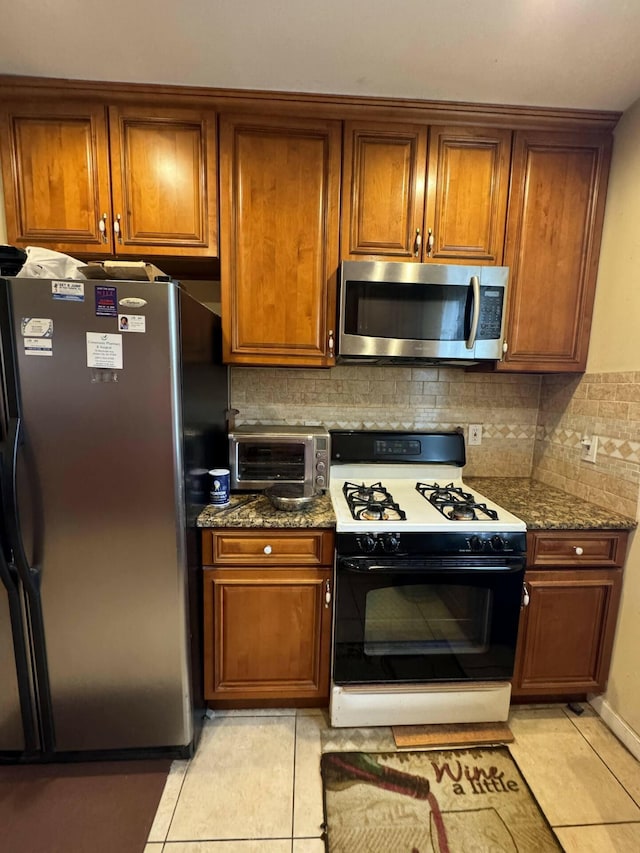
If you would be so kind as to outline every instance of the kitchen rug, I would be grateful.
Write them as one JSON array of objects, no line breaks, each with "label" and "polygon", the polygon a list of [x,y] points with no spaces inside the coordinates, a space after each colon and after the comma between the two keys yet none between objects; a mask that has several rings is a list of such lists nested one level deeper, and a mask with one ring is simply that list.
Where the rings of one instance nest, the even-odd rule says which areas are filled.
[{"label": "kitchen rug", "polygon": [[509,743],[514,741],[514,736],[506,723],[496,722],[492,723],[445,724],[402,726],[392,726],[392,734],[397,748],[417,748],[477,746],[490,744]]},{"label": "kitchen rug", "polygon": [[170,758],[63,764],[25,765],[0,766],[0,851],[8,853],[140,853],[144,850],[171,765]]},{"label": "kitchen rug", "polygon": [[549,853],[563,850],[506,747],[455,750],[369,753],[325,753],[321,759],[325,816],[325,843],[328,853],[459,853]]}]

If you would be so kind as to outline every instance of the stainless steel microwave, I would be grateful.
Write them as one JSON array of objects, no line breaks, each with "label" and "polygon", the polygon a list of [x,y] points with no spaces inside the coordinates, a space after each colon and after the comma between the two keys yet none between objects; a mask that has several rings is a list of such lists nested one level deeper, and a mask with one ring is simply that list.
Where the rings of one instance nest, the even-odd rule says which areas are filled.
[{"label": "stainless steel microwave", "polygon": [[385,362],[396,361],[436,361],[472,363],[482,360],[499,360],[502,356],[504,322],[509,271],[507,267],[422,264],[391,262],[346,261],[341,264],[339,283],[337,352],[339,361]]},{"label": "stainless steel microwave", "polygon": [[230,487],[237,490],[261,490],[277,484],[291,484],[300,486],[306,495],[323,491],[329,486],[330,437],[328,432],[323,426],[289,426],[285,425],[267,426],[258,425],[252,426],[246,425],[234,428],[229,434],[229,453]]}]

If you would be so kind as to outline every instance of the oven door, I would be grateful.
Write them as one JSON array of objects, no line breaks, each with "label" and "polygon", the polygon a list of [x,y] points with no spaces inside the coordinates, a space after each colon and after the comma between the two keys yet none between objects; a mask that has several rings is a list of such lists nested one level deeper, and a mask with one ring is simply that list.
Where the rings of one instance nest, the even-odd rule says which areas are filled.
[{"label": "oven door", "polygon": [[486,564],[474,559],[401,558],[385,559],[339,557],[336,565],[333,679],[334,684],[378,684],[509,680],[513,673],[524,572],[524,558],[493,558]]}]

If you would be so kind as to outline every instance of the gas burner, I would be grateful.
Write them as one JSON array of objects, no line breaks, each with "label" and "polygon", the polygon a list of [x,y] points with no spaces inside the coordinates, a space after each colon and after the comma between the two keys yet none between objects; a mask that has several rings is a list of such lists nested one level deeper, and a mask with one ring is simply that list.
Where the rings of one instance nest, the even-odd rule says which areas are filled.
[{"label": "gas burner", "polygon": [[431,484],[432,485],[418,482],[415,487],[423,496],[427,498],[433,503],[437,500],[450,500],[454,495],[467,502],[473,503],[473,496],[470,492],[465,492],[460,486],[455,486],[453,482],[446,485],[442,485],[437,483]]},{"label": "gas burner", "polygon": [[397,504],[387,506],[383,506],[379,503],[371,503],[359,509],[352,507],[352,513],[357,520],[368,521],[393,521],[406,519],[405,513],[401,510]]},{"label": "gas burner", "polygon": [[346,481],[342,489],[353,518],[357,520],[368,521],[386,521],[405,520],[406,514],[400,508],[386,488],[379,482],[370,485],[358,484]]},{"label": "gas burner", "polygon": [[465,503],[463,504],[455,504],[448,514],[448,516],[454,520],[474,520],[477,518],[472,504]]},{"label": "gas burner", "polygon": [[358,485],[346,483],[343,489],[347,498],[352,498],[359,501],[364,501],[368,503],[382,503],[389,500],[390,496],[387,490],[379,483],[368,486],[364,484]]},{"label": "gas burner", "polygon": [[425,498],[445,517],[454,521],[478,520],[478,513],[482,519],[498,520],[498,514],[495,510],[491,509],[484,503],[475,502],[474,495],[451,483],[445,486],[436,483],[430,484],[418,482],[415,489]]}]

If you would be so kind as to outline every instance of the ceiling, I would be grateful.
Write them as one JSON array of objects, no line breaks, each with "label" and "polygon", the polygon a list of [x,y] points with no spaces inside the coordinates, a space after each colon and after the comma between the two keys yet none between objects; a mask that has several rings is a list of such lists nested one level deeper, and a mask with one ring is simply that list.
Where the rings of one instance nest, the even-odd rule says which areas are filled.
[{"label": "ceiling", "polygon": [[166,83],[232,88],[293,91],[616,110],[623,111],[640,97],[640,2],[636,0],[177,0],[106,0],[100,3],[83,0],[15,0],[3,8],[3,45],[0,54],[0,73],[97,80]]}]

